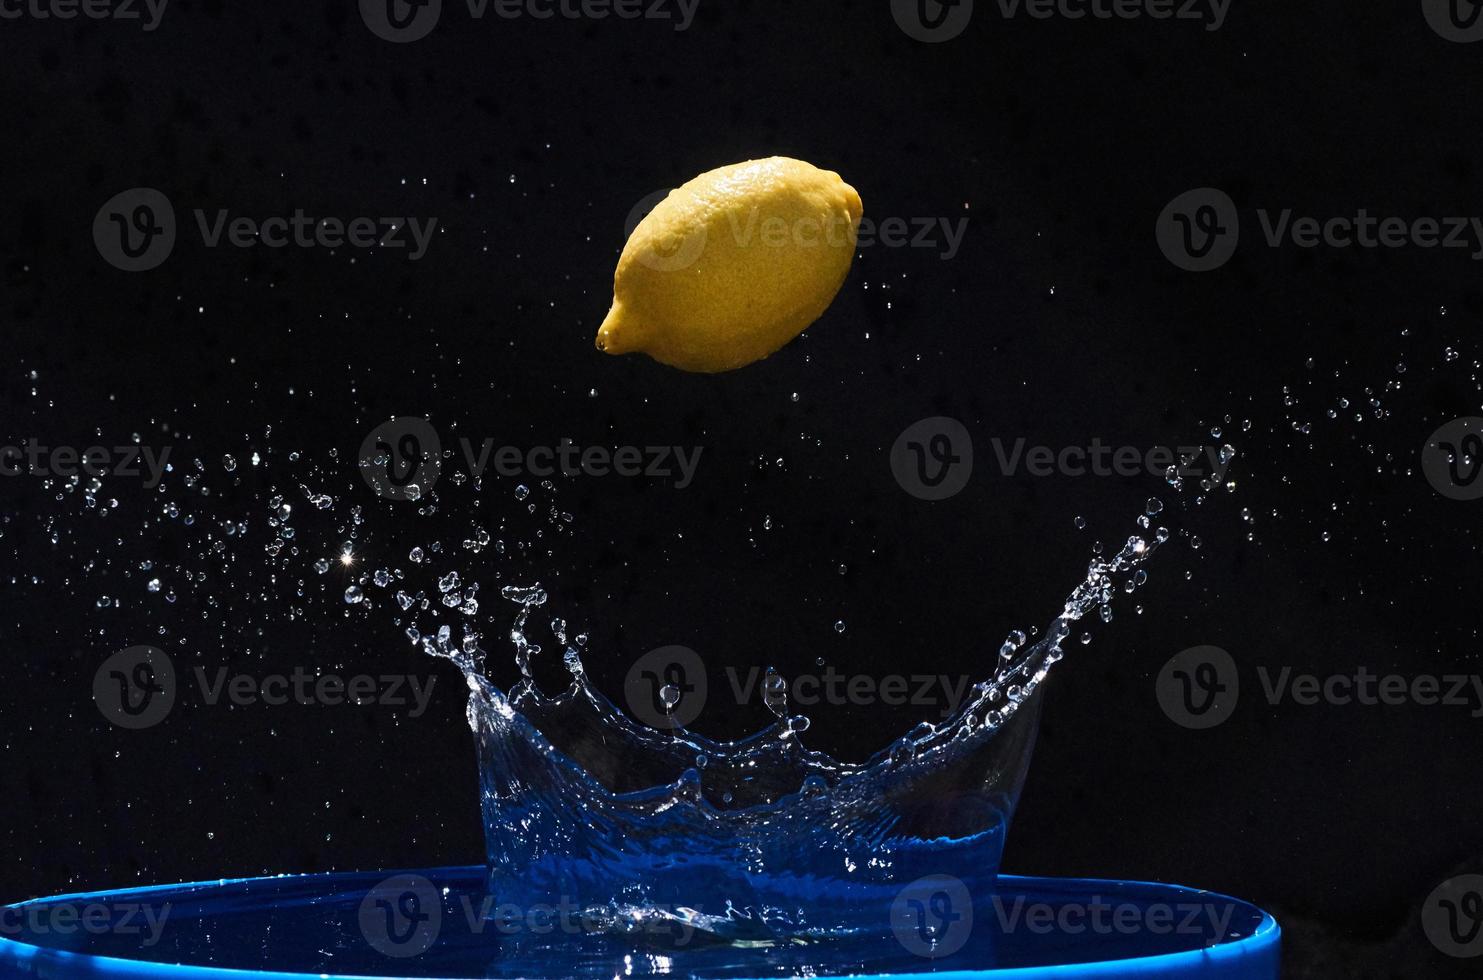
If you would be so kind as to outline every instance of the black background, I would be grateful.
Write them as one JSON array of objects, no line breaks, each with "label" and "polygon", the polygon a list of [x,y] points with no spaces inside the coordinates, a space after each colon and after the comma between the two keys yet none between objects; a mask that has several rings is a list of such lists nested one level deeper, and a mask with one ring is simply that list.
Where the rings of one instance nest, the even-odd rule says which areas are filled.
[{"label": "black background", "polygon": [[[1169,880],[1241,895],[1278,914],[1291,976],[1439,976],[1461,967],[1431,949],[1418,916],[1433,887],[1483,861],[1477,760],[1483,722],[1466,707],[1266,704],[1254,671],[1477,673],[1477,505],[1443,498],[1419,471],[1420,450],[1437,425],[1479,411],[1479,264],[1466,250],[1266,247],[1256,210],[1312,215],[1478,215],[1480,50],[1433,33],[1418,4],[1234,2],[1220,31],[1198,22],[1006,18],[983,0],[962,37],[930,46],[905,35],[882,2],[700,2],[695,21],[472,20],[453,2],[429,38],[399,46],[374,37],[351,2],[229,4],[172,0],[157,31],[106,21],[0,20],[0,260],[5,440],[172,445],[182,474],[200,457],[214,496],[108,481],[120,508],[107,518],[35,478],[0,479],[5,680],[0,686],[0,897],[247,874],[471,863],[482,855],[472,754],[457,675],[338,600],[347,575],[269,577],[254,541],[174,605],[146,592],[139,562],[181,559],[179,523],[149,524],[168,497],[219,519],[246,509],[261,527],[270,488],[294,490],[288,452],[351,461],[370,427],[393,414],[428,415],[441,430],[514,444],[705,446],[694,486],[615,478],[564,481],[556,496],[572,525],[483,580],[491,647],[508,619],[497,585],[539,579],[553,589],[553,610],[592,635],[588,665],[600,688],[617,692],[632,658],[661,643],[687,644],[721,666],[981,675],[1008,628],[1044,627],[1083,572],[1092,541],[1121,543],[1148,496],[1162,496],[1176,538],[1150,564],[1150,583],[1052,675],[1040,743],[1004,863],[1009,872]],[[777,153],[841,172],[873,216],[969,218],[962,251],[863,247],[838,301],[806,337],[758,366],[709,378],[592,350],[630,208],[712,166]],[[173,657],[253,671],[415,672],[440,678],[427,715],[389,707],[190,707],[145,733],[113,729],[90,700],[93,669],[116,648],[167,640]],[[1036,477],[998,471],[991,439],[1049,446],[1202,444],[1215,426],[1239,449],[1234,489],[1195,505],[1154,478]],[[388,251],[204,248],[189,212],[196,207],[242,215],[437,215],[441,230],[421,262]],[[1153,678],[1170,655],[1200,643],[1223,646],[1242,664],[1243,698],[1230,722],[1204,733],[1175,726],[1158,707]],[[973,434],[978,461],[968,489],[938,504],[911,498],[892,479],[887,452],[905,426],[934,414],[959,418]],[[129,275],[99,258],[90,228],[103,201],[136,185],[158,188],[174,202],[182,238],[160,269]],[[1242,246],[1217,272],[1185,273],[1156,247],[1154,220],[1175,195],[1208,185],[1230,193],[1242,215]],[[431,519],[373,497],[346,462],[335,492],[367,511],[372,564],[399,564],[409,545],[469,528],[453,490]],[[859,758],[921,718],[923,712],[872,706],[818,711],[813,744]],[[478,504],[484,526],[527,520],[505,480]],[[766,718],[755,706],[710,712],[700,729],[734,737]],[[225,475],[221,456],[267,458]]]}]

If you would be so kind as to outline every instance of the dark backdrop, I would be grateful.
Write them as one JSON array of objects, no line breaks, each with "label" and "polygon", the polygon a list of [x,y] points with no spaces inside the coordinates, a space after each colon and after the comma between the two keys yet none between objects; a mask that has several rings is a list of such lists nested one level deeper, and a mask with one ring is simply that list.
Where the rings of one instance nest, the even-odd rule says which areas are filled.
[{"label": "dark backdrop", "polygon": [[[1160,879],[1237,893],[1279,914],[1292,975],[1438,976],[1455,967],[1425,940],[1419,913],[1434,887],[1483,858],[1477,761],[1483,723],[1466,707],[1266,704],[1253,671],[1447,673],[1478,671],[1476,506],[1434,491],[1418,462],[1435,427],[1478,410],[1478,264],[1467,249],[1266,247],[1256,210],[1312,215],[1478,215],[1480,48],[1439,37],[1417,4],[1235,2],[1219,31],[1186,21],[1008,18],[982,0],[962,36],[936,45],[909,38],[881,2],[701,2],[687,31],[668,21],[473,20],[453,2],[427,39],[396,45],[374,36],[351,1],[249,4],[172,1],[156,31],[110,21],[0,20],[0,252],[5,440],[172,444],[182,474],[200,457],[216,495],[192,506],[219,520],[272,482],[250,453],[353,456],[374,423],[398,413],[513,444],[704,445],[694,486],[614,479],[564,482],[557,503],[575,518],[550,555],[525,555],[508,573],[550,585],[562,616],[591,633],[589,667],[601,688],[617,691],[634,656],[667,642],[695,647],[712,664],[980,675],[1009,628],[1045,627],[1084,568],[1092,541],[1121,542],[1148,496],[1163,496],[1175,538],[1150,565],[1150,582],[1051,677],[1040,744],[1005,860],[1013,872]],[[453,670],[413,653],[386,623],[346,615],[336,588],[291,617],[281,584],[253,572],[261,541],[176,604],[147,592],[140,561],[171,562],[177,529],[143,527],[165,498],[113,479],[111,517],[34,478],[0,479],[6,681],[0,685],[0,897],[246,874],[476,862],[482,853],[471,745]],[[720,377],[693,376],[592,350],[631,207],[709,167],[769,154],[797,156],[842,173],[874,216],[969,218],[961,250],[863,247],[838,301],[805,338],[761,365]],[[91,700],[93,670],[113,650],[165,636],[188,656],[265,671],[300,664],[439,675],[431,708],[193,708],[144,733],[111,727]],[[1195,505],[1151,477],[1035,477],[998,471],[991,440],[1049,446],[1201,444],[1215,426],[1239,449],[1234,488]],[[421,262],[383,251],[203,248],[189,211],[438,216],[441,230]],[[1169,721],[1155,697],[1155,675],[1173,653],[1209,643],[1242,663],[1242,704],[1223,726],[1194,732]],[[970,486],[942,503],[915,500],[892,479],[887,452],[906,425],[939,414],[965,423],[978,453]],[[90,228],[105,200],[140,185],[166,193],[181,220],[180,242],[159,269],[126,274],[101,259]],[[1220,270],[1191,274],[1159,251],[1154,222],[1175,195],[1209,185],[1227,192],[1242,215],[1242,246]],[[858,758],[923,715],[879,706],[820,711],[811,738]],[[340,489],[390,529],[408,516],[355,482],[349,463]],[[713,734],[737,735],[763,720],[760,708],[710,713]],[[506,485],[482,506],[486,524],[523,513]],[[408,544],[390,530],[381,541],[394,560]]]}]

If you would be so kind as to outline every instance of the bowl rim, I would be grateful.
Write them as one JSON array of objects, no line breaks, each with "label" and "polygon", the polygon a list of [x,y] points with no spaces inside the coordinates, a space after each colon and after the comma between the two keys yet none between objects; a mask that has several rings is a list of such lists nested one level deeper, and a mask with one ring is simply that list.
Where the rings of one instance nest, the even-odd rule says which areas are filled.
[{"label": "bowl rim", "polygon": [[[1259,923],[1250,935],[1199,949],[1099,961],[986,970],[925,971],[883,974],[850,974],[851,980],[921,977],[936,980],[1035,980],[1041,978],[1194,976],[1197,970],[1211,970],[1213,976],[1230,976],[1214,968],[1265,957],[1275,961],[1280,947],[1281,928],[1274,916],[1248,902],[1221,893],[1174,884],[1137,880],[999,875],[1001,881],[1028,890],[1115,892],[1172,897],[1192,896],[1231,903],[1260,913]],[[249,976],[277,980],[392,980],[394,975],[291,973],[172,963],[61,950],[0,936],[0,976],[47,976],[39,970],[60,970],[61,974],[125,980],[240,980]],[[0,906],[1,911],[53,903],[113,900],[166,893],[203,891],[231,887],[336,880],[349,884],[361,880],[373,882],[398,874],[483,875],[486,869],[482,865],[269,875],[139,886],[47,896]]]}]

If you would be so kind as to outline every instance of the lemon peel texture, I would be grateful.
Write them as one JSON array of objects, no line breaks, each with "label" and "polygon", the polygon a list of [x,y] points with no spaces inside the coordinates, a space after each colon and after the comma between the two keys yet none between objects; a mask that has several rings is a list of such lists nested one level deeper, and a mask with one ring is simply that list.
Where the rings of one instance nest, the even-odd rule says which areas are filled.
[{"label": "lemon peel texture", "polygon": [[702,174],[671,192],[635,228],[621,254],[615,274],[613,304],[597,333],[596,347],[610,354],[641,352],[662,363],[690,372],[717,373],[743,367],[776,352],[820,317],[840,290],[852,261],[862,210],[859,194],[836,174],[796,159],[773,157],[726,166]]}]

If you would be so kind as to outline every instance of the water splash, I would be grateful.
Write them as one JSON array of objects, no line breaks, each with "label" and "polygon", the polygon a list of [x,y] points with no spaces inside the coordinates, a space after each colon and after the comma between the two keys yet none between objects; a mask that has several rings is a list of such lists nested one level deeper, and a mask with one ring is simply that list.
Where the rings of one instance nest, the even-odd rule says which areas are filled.
[{"label": "water splash", "polygon": [[[627,925],[663,918],[732,942],[768,943],[826,939],[881,929],[892,900],[906,883],[950,868],[971,889],[991,889],[1033,745],[1040,687],[1077,622],[1094,609],[1109,619],[1115,595],[1142,585],[1142,565],[1170,534],[1160,526],[1147,538],[1134,534],[1111,558],[1094,558],[1041,640],[1013,632],[970,697],[943,724],[922,724],[861,764],[839,761],[804,746],[808,717],[789,713],[785,679],[769,669],[762,691],[774,723],[746,739],[722,743],[683,729],[661,731],[634,724],[589,682],[577,644],[568,642],[563,621],[552,624],[571,683],[556,695],[546,695],[534,683],[530,662],[542,649],[528,634],[531,618],[549,599],[539,585],[503,588],[503,597],[517,605],[509,635],[521,679],[506,695],[487,679],[478,645],[456,642],[448,625],[420,638],[423,651],[457,664],[470,687],[468,718],[477,740],[491,891],[502,901],[527,906],[561,900]],[[659,694],[671,711],[683,695],[668,685]]]},{"label": "water splash", "polygon": [[[881,931],[891,902],[905,883],[949,870],[975,892],[991,889],[1033,747],[1041,686],[1079,622],[1092,614],[1109,621],[1115,601],[1145,583],[1144,563],[1171,535],[1155,522],[1163,506],[1151,500],[1121,547],[1105,558],[1099,548],[1042,635],[1014,631],[984,665],[983,678],[951,716],[937,724],[923,723],[861,762],[845,762],[806,747],[809,719],[789,707],[786,678],[771,670],[762,686],[772,723],[745,739],[722,743],[683,729],[659,731],[633,723],[592,685],[583,664],[583,639],[559,619],[540,625],[550,598],[540,585],[501,584],[492,603],[480,583],[517,580],[500,562],[516,552],[540,566],[572,518],[555,505],[553,485],[517,486],[495,522],[479,520],[475,498],[461,535],[428,537],[401,545],[405,561],[390,561],[386,538],[422,520],[448,525],[443,489],[396,508],[397,526],[376,531],[351,490],[334,491],[346,468],[333,452],[324,465],[287,466],[266,436],[232,465],[192,462],[161,497],[140,533],[164,538],[177,533],[192,541],[180,561],[123,572],[125,580],[147,575],[147,594],[191,594],[216,615],[234,598],[218,578],[229,570],[260,585],[236,597],[257,615],[302,620],[318,594],[344,617],[387,616],[417,649],[455,664],[468,684],[468,722],[476,735],[491,889],[501,904],[573,903],[620,933],[646,921],[675,921],[728,943],[778,944]],[[244,474],[263,478],[246,515],[222,518],[222,505],[204,506],[216,480],[238,485]],[[482,627],[489,622],[510,643],[519,677],[506,692],[493,682]],[[535,682],[546,644],[557,649],[569,683],[552,695]],[[90,510],[116,510],[95,482],[58,491],[84,493]],[[683,705],[683,690],[659,692],[671,713]],[[512,519],[523,511],[538,527],[516,533]]]}]

